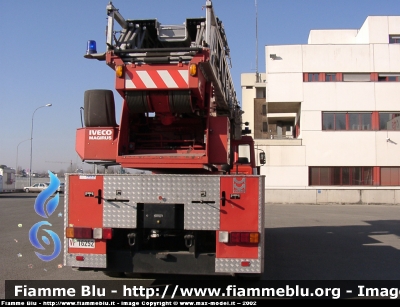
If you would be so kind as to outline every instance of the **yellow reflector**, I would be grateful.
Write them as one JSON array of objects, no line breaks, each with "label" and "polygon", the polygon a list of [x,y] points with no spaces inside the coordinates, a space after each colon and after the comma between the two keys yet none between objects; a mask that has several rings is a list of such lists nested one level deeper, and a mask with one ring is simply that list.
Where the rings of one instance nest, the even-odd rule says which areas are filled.
[{"label": "yellow reflector", "polygon": [[197,65],[195,64],[190,64],[189,71],[190,75],[192,76],[196,76],[197,72]]},{"label": "yellow reflector", "polygon": [[115,70],[116,74],[117,77],[121,78],[123,75],[123,66],[121,65],[117,65]]},{"label": "yellow reflector", "polygon": [[66,237],[69,238],[74,238],[74,228],[72,227],[67,227],[66,230]]},{"label": "yellow reflector", "polygon": [[259,234],[258,232],[256,233],[250,233],[250,239],[249,237],[250,243],[259,243]]}]

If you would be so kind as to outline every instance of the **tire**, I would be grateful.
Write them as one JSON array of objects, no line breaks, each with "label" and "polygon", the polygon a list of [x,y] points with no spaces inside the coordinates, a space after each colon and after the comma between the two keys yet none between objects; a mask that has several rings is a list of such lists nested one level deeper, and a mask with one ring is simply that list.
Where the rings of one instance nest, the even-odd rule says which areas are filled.
[{"label": "tire", "polygon": [[26,188],[25,191],[27,193],[29,193],[29,189]]},{"label": "tire", "polygon": [[238,280],[253,281],[257,281],[261,279],[262,275],[263,274],[259,274],[256,273],[252,274],[235,274],[235,276]]},{"label": "tire", "polygon": [[124,272],[115,272],[107,271],[103,271],[103,272],[106,276],[116,278],[125,277],[125,276]]},{"label": "tire", "polygon": [[115,116],[115,105],[113,92],[110,90],[97,89],[93,90],[89,90],[85,91],[84,96],[84,123],[86,127],[113,127],[117,126]]},{"label": "tire", "polygon": [[144,275],[140,273],[136,273],[126,272],[124,274],[126,278],[136,279],[137,278],[142,278],[143,276]]}]

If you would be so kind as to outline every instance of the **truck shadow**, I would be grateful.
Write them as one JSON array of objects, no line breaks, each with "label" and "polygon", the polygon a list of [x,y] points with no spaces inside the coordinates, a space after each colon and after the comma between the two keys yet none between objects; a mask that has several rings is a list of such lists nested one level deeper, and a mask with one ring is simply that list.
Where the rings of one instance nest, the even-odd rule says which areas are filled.
[{"label": "truck shadow", "polygon": [[[293,227],[281,228],[271,228],[265,229],[264,272],[259,281],[251,281],[251,284],[267,281],[277,281],[300,280],[304,281],[319,280],[398,280],[400,273],[398,262],[400,258],[400,220],[376,220],[364,222],[368,225],[344,226]],[[182,284],[181,286],[204,287],[206,281],[218,282],[233,281],[237,284],[243,282],[240,278],[229,276],[204,276],[200,275],[154,274],[131,275],[127,274],[127,278],[153,280],[152,285],[156,286],[172,282]]]},{"label": "truck shadow", "polygon": [[364,222],[368,225],[346,226],[333,226],[311,227],[277,228],[265,229],[265,264],[264,280],[398,280],[400,273],[398,262],[400,255],[400,220],[377,220]]}]

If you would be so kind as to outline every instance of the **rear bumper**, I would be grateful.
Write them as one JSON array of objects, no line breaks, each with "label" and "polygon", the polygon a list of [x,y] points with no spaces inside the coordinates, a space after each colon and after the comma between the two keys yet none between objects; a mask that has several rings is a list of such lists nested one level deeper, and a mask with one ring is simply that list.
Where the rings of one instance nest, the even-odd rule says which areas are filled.
[{"label": "rear bumper", "polygon": [[[248,274],[256,274],[263,273],[262,259],[217,258],[214,253],[195,254],[188,252],[152,252],[143,251],[134,253],[134,255],[129,251],[119,250],[121,251],[110,251],[107,255],[79,254],[84,257],[84,261],[76,261],[77,254],[67,254],[65,266],[70,266],[83,268],[104,269],[108,271],[115,272],[143,273],[158,274],[176,274],[217,275]],[[244,261],[249,266],[243,266]]]}]

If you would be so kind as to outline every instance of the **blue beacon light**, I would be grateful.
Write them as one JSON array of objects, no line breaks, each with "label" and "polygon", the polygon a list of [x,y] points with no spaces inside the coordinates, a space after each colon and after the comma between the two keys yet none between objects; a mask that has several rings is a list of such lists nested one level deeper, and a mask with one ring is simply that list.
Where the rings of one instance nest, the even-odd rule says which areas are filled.
[{"label": "blue beacon light", "polygon": [[88,40],[87,44],[87,48],[86,53],[88,55],[92,54],[97,53],[96,46],[96,41],[92,40]]}]

